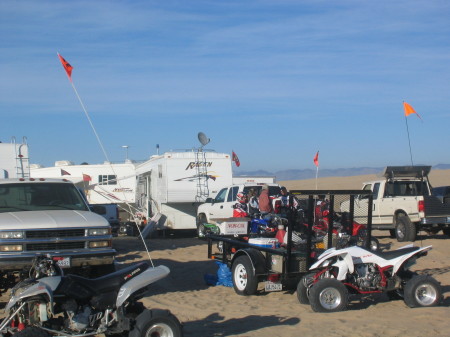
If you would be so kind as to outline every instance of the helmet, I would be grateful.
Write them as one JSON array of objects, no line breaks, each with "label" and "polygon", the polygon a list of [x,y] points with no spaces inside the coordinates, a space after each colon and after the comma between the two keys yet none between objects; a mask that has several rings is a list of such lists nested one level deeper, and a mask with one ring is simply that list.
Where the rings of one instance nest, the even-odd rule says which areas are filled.
[{"label": "helmet", "polygon": [[241,191],[242,192],[238,192],[236,197],[238,202],[243,203],[245,203],[247,198],[247,194],[246,193]]}]

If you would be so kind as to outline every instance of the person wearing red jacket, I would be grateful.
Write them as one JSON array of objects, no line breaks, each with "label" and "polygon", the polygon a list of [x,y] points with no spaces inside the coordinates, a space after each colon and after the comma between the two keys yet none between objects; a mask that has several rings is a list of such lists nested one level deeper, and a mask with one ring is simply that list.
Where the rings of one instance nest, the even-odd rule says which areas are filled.
[{"label": "person wearing red jacket", "polygon": [[248,206],[247,204],[248,198],[245,192],[238,192],[236,196],[236,198],[238,202],[234,205],[233,216],[234,217],[247,217],[249,216],[248,211]]},{"label": "person wearing red jacket", "polygon": [[259,198],[259,209],[262,216],[266,215],[270,213],[273,213],[273,209],[271,200],[269,194],[269,186],[265,183],[262,187],[261,192]]}]

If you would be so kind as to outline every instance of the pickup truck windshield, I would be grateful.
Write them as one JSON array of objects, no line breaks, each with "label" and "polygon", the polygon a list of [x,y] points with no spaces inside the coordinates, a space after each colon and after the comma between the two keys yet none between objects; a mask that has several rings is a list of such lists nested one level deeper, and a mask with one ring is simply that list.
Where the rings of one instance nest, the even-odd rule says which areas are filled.
[{"label": "pickup truck windshield", "polygon": [[74,185],[66,183],[47,183],[49,182],[35,183],[22,183],[0,184],[0,213],[8,212],[27,211],[58,210],[76,210],[87,211],[89,210],[81,195]]}]

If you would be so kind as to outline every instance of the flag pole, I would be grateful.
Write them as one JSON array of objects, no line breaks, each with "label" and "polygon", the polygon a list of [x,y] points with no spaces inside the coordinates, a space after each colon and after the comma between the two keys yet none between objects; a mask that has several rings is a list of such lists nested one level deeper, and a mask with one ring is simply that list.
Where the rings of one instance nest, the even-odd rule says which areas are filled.
[{"label": "flag pole", "polygon": [[100,139],[96,130],[88,113],[83,102],[80,97],[76,88],[73,82],[74,81],[70,81],[71,84],[85,114],[94,133],[98,142],[105,157],[108,162],[109,162],[109,159],[107,154]]},{"label": "flag pole", "polygon": [[317,165],[316,170],[315,184],[315,188],[317,191],[318,187],[318,174],[319,168]]},{"label": "flag pole", "polygon": [[407,132],[408,138],[409,149],[410,153],[411,165],[414,166],[413,161],[411,145],[410,140],[409,129],[407,120],[407,116],[405,114],[405,119]]}]

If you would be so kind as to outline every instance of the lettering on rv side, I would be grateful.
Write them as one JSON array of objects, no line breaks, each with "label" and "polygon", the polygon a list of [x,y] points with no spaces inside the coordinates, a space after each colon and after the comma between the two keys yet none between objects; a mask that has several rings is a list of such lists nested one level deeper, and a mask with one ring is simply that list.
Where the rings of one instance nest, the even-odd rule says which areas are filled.
[{"label": "lettering on rv side", "polygon": [[212,162],[190,162],[187,166],[185,170],[192,169],[196,168],[194,167],[199,167],[203,166],[206,167],[210,167],[212,166]]}]

